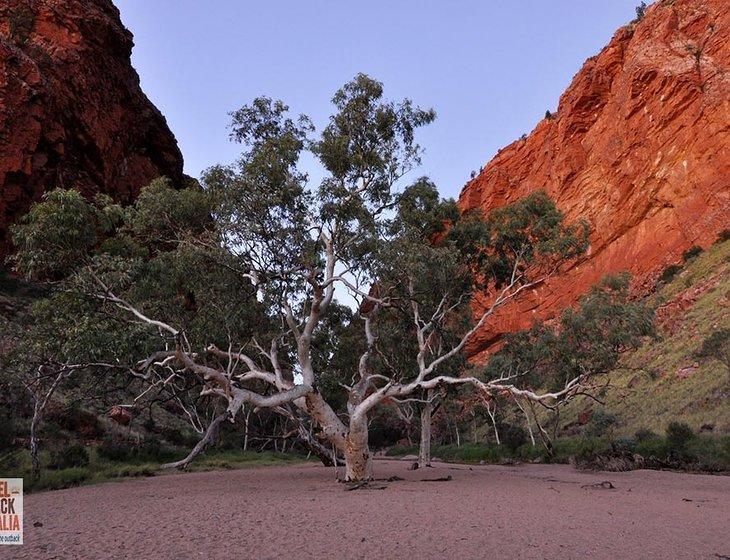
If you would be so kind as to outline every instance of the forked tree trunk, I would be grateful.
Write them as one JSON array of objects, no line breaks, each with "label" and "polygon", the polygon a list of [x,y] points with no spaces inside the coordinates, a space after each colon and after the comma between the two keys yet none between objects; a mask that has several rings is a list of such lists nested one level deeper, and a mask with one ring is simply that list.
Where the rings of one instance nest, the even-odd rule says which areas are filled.
[{"label": "forked tree trunk", "polygon": [[431,430],[433,406],[431,399],[432,395],[432,391],[428,391],[427,401],[422,408],[420,418],[421,422],[420,427],[420,442],[418,462],[418,467],[423,467],[430,466],[431,460]]},{"label": "forked tree trunk", "polygon": [[372,465],[372,457],[369,447],[367,417],[360,419],[355,418],[351,419],[349,432],[346,439],[345,452],[345,480],[353,482],[365,481],[371,479],[373,474]]}]

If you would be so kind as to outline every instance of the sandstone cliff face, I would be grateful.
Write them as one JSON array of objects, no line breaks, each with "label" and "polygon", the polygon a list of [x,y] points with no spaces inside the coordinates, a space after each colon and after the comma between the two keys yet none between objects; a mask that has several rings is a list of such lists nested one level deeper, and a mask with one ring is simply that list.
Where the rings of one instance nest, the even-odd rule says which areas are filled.
[{"label": "sandstone cliff face", "polygon": [[141,91],[137,74],[131,65],[132,35],[121,23],[119,12],[110,0],[0,0],[0,258],[8,250],[8,226],[26,211],[43,193],[56,187],[77,188],[88,195],[104,191],[123,203],[131,201],[142,186],[161,175],[167,175],[175,181],[182,181],[182,156],[164,118]]},{"label": "sandstone cliff face", "polygon": [[[514,201],[537,189],[543,189],[554,199],[570,221],[586,217],[592,228],[589,255],[514,305],[504,308],[492,323],[479,334],[469,350],[475,360],[482,360],[504,333],[529,327],[535,320],[549,318],[571,304],[607,273],[626,270],[633,274],[634,289],[647,291],[667,265],[681,261],[681,254],[693,245],[709,246],[720,231],[730,227],[730,11],[726,0],[672,0],[654,3],[640,22],[621,28],[598,56],[588,59],[561,98],[557,115],[541,121],[527,139],[517,141],[503,149],[462,192],[459,201],[462,211],[477,208],[487,211]],[[484,304],[483,299],[475,305],[477,313]]]}]

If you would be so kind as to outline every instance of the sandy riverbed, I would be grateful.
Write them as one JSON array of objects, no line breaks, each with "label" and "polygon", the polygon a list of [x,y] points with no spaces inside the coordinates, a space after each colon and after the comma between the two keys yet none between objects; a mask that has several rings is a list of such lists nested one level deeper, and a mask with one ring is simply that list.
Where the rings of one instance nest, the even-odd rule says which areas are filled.
[{"label": "sandy riverbed", "polygon": [[[0,558],[55,559],[144,559],[355,558],[562,559],[713,559],[730,557],[730,477],[679,474],[666,472],[594,473],[578,472],[567,466],[527,465],[514,467],[447,465],[411,472],[403,461],[379,461],[376,466],[377,477],[399,476],[406,480],[374,483],[373,487],[350,491],[334,481],[333,469],[310,465],[174,475],[29,495],[25,500],[25,546],[1,548]],[[610,480],[616,489],[595,488],[589,485]],[[449,482],[423,482],[422,478],[434,478],[452,476]]]}]

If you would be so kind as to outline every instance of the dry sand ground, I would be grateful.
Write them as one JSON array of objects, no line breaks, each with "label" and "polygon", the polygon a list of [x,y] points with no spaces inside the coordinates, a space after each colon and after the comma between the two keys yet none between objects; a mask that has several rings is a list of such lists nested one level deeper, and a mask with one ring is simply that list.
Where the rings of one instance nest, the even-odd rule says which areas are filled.
[{"label": "dry sand ground", "polygon": [[[377,477],[401,476],[404,481],[376,482],[374,487],[350,491],[333,480],[333,470],[313,465],[174,475],[29,495],[25,502],[25,546],[1,548],[0,558],[53,559],[163,559],[336,558],[579,559],[713,559],[730,557],[730,477],[679,474],[666,472],[594,473],[578,472],[567,466],[533,465],[513,467],[446,465],[410,472],[405,462],[379,461],[376,466]],[[616,489],[600,489],[585,485],[611,480]],[[424,482],[420,479],[453,476],[449,482]]]}]

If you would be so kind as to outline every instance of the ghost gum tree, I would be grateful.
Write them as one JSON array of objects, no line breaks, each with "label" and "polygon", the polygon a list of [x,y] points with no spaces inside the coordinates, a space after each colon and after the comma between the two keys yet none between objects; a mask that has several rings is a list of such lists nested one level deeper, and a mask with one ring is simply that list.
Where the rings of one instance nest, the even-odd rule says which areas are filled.
[{"label": "ghost gum tree", "polygon": [[[335,114],[317,137],[309,118],[291,116],[285,104],[262,97],[232,114],[231,138],[244,148],[233,165],[212,167],[203,176],[203,185],[176,191],[161,180],[144,189],[134,208],[119,208],[104,198],[89,203],[73,191],[54,191],[15,230],[16,269],[36,278],[57,279],[54,309],[57,323],[74,324],[75,339],[95,342],[57,349],[67,363],[92,348],[112,363],[127,364],[131,374],[165,388],[192,379],[204,397],[220,399],[226,406],[190,455],[173,466],[184,466],[211,441],[219,424],[236,416],[243,406],[284,410],[304,423],[313,446],[345,461],[345,479],[355,481],[373,476],[367,422],[377,406],[422,397],[440,386],[470,385],[486,393],[509,393],[536,402],[556,402],[578,392],[587,379],[581,373],[547,394],[514,383],[514,371],[491,379],[459,375],[463,348],[500,306],[532,288],[587,248],[585,224],[567,226],[551,201],[540,192],[488,216],[459,216],[453,201],[441,201],[434,186],[423,178],[404,190],[399,184],[420,163],[421,149],[415,139],[416,130],[434,120],[434,111],[417,108],[409,101],[384,101],[382,84],[361,74],[334,95]],[[326,339],[342,310],[335,293],[357,300],[360,325],[338,338],[338,348],[329,349]],[[298,164],[307,151],[321,164],[324,179],[312,186]],[[472,318],[469,304],[475,292],[492,294],[486,311]],[[334,355],[351,357],[334,365]],[[95,320],[106,326],[100,336]]]}]

